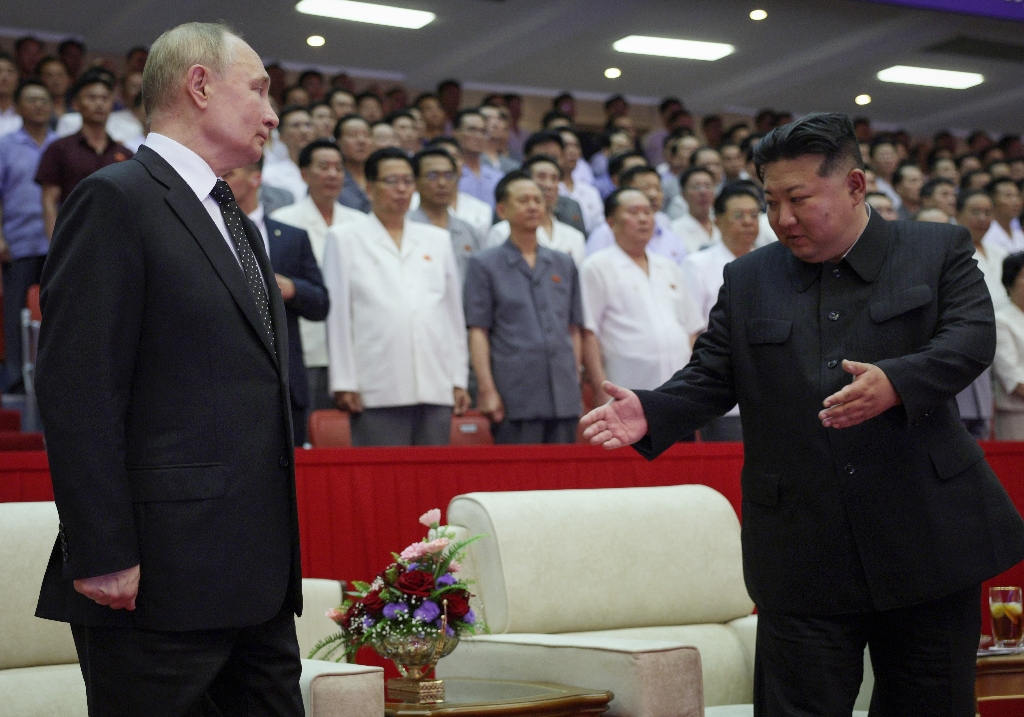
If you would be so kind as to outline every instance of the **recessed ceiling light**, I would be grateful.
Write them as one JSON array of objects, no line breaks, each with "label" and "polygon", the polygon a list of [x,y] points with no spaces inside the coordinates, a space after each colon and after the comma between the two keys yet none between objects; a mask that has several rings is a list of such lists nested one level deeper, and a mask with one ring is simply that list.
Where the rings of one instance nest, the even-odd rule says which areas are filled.
[{"label": "recessed ceiling light", "polygon": [[866,94],[860,94],[855,99],[855,103],[858,105],[866,105],[871,103],[872,99],[870,95]]},{"label": "recessed ceiling light", "polygon": [[604,74],[606,78],[613,79],[619,78],[622,74],[622,71],[618,68],[613,67],[605,70]]},{"label": "recessed ceiling light", "polygon": [[350,0],[301,0],[296,5],[296,10],[303,13],[346,20],[411,29],[419,29],[437,18],[434,13]]},{"label": "recessed ceiling light", "polygon": [[314,35],[307,38],[307,44],[312,47],[322,47],[325,43],[325,38],[322,36]]},{"label": "recessed ceiling light", "polygon": [[897,65],[878,72],[878,79],[887,82],[956,89],[965,89],[981,84],[984,80],[983,74]]},{"label": "recessed ceiling light", "polygon": [[714,61],[731,54],[735,51],[735,47],[729,44],[645,36],[632,35],[613,42],[613,48],[618,51],[626,53],[651,55],[687,59]]},{"label": "recessed ceiling light", "polygon": [[760,21],[765,19],[768,17],[768,13],[762,9],[756,9],[751,11],[749,15],[750,19],[756,21]]}]

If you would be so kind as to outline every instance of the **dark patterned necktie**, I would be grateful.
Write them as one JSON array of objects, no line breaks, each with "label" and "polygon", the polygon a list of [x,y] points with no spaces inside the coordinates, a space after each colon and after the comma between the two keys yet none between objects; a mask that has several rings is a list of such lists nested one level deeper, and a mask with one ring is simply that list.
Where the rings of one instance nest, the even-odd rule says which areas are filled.
[{"label": "dark patterned necktie", "polygon": [[229,185],[222,179],[218,179],[210,195],[219,205],[232,242],[236,249],[248,285],[249,291],[257,306],[263,326],[272,346],[274,345],[274,333],[270,313],[267,291],[260,273],[255,255],[242,224],[242,214]]}]

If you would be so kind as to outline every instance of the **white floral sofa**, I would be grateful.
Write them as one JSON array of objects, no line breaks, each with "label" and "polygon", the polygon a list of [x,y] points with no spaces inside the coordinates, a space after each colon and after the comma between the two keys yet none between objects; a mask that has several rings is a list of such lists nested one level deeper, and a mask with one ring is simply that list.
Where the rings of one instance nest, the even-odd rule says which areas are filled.
[{"label": "white floral sofa", "polygon": [[[468,534],[487,534],[468,549],[465,570],[477,580],[478,610],[490,626],[491,634],[467,639],[437,666],[437,675],[537,680],[610,690],[616,695],[607,714],[613,717],[700,717],[706,715],[751,715],[756,618],[743,582],[739,520],[725,496],[704,485],[643,488],[475,493],[455,497],[448,506],[447,522]],[[866,709],[868,689],[863,691],[857,707]]]},{"label": "white floral sofa", "polygon": [[[33,617],[44,569],[57,533],[58,521],[56,508],[52,502],[38,503],[0,503],[0,685],[0,717],[85,717],[87,713],[85,688],[69,626]],[[312,717],[382,717],[384,695],[383,672],[381,668],[303,660],[302,687],[306,713]],[[317,641],[338,628],[323,615],[328,608],[337,606],[341,600],[341,585],[337,581],[303,580],[305,604],[304,616],[296,620],[300,649],[305,656]]]}]

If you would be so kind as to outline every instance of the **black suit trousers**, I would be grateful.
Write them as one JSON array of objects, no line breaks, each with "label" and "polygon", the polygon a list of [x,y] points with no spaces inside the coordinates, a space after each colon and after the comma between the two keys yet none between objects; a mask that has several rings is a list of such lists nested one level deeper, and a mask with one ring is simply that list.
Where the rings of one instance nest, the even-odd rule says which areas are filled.
[{"label": "black suit trousers", "polygon": [[850,716],[862,681],[864,647],[868,646],[875,680],[870,709],[870,717],[972,717],[975,713],[974,690],[977,646],[980,633],[980,586],[976,585],[948,596],[920,604],[888,610],[820,617],[796,616],[759,609],[754,682],[754,717],[789,717],[793,715]]},{"label": "black suit trousers", "polygon": [[179,632],[116,627],[71,626],[85,682],[90,717],[303,717],[304,712],[299,685],[301,665],[292,612],[287,606],[266,623],[249,627]]}]

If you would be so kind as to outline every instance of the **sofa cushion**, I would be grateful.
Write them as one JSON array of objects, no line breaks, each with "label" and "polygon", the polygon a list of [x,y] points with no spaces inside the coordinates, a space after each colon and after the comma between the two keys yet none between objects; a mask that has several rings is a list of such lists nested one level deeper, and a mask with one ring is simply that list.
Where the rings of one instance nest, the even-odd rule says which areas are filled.
[{"label": "sofa cushion", "polygon": [[0,583],[3,587],[3,608],[0,612],[0,669],[77,663],[77,655],[68,624],[39,619],[34,616],[43,575],[58,532],[58,517],[54,502],[24,502],[20,503],[0,503]]},{"label": "sofa cushion", "polygon": [[696,649],[666,642],[597,636],[587,633],[568,635],[529,634],[480,636],[463,640],[452,654],[438,662],[436,672],[439,677],[468,677],[547,682],[614,692],[614,698],[606,715],[610,717],[700,717],[703,709],[701,682],[701,658]]},{"label": "sofa cushion", "polygon": [[84,680],[79,665],[74,664],[8,669],[0,670],[0,717],[87,717],[87,704]]},{"label": "sofa cushion", "polygon": [[488,624],[494,633],[548,633],[614,629],[623,627],[720,623],[749,614],[753,607],[743,582],[739,522],[729,502],[718,492],[701,484],[665,487],[615,489],[471,493],[453,498],[448,508],[448,522],[488,536],[471,547]]}]

